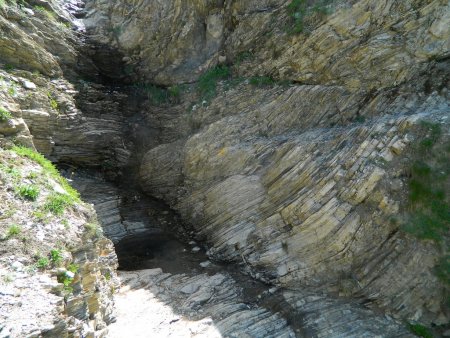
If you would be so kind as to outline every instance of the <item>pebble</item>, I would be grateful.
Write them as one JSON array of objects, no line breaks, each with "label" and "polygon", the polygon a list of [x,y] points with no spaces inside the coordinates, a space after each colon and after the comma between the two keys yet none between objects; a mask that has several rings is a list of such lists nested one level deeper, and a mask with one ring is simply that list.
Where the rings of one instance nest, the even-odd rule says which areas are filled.
[{"label": "pebble", "polygon": [[11,264],[11,266],[14,270],[18,271],[22,271],[23,269],[23,264],[18,261],[15,261],[15,262]]},{"label": "pebble", "polygon": [[206,262],[201,262],[199,265],[204,268],[206,268],[210,266],[211,264],[211,262],[209,261],[204,261]]},{"label": "pebble", "polygon": [[196,246],[194,247],[193,247],[191,251],[195,253],[200,251],[202,249],[200,247]]},{"label": "pebble", "polygon": [[36,89],[36,85],[32,82],[31,81],[24,80],[23,79],[22,84],[25,89],[33,90]]}]

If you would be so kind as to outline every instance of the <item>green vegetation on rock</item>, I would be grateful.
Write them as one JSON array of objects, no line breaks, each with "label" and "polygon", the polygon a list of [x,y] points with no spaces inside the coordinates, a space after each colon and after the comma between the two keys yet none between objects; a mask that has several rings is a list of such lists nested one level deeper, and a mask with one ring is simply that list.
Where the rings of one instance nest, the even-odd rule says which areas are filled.
[{"label": "green vegetation on rock", "polygon": [[433,124],[428,122],[421,123],[421,132],[425,135],[416,146],[414,151],[417,155],[410,168],[410,178],[408,184],[409,187],[408,216],[403,228],[407,232],[421,239],[429,239],[441,244],[446,240],[446,235],[450,227],[450,217],[449,192],[445,190],[449,183],[449,177],[450,171],[448,166],[449,152],[448,145],[439,142],[442,135],[441,127],[437,124]]},{"label": "green vegetation on rock", "polygon": [[314,13],[322,16],[326,15],[330,13],[330,5],[336,0],[316,0],[312,1],[304,0],[292,0],[287,7],[287,12],[291,20],[291,24],[288,28],[288,32],[291,34],[298,34],[303,32],[305,27],[305,17]]},{"label": "green vegetation on rock", "polygon": [[217,91],[217,85],[218,81],[227,79],[231,76],[231,72],[228,66],[223,65],[221,66],[217,66],[209,70],[200,76],[199,81],[198,79],[197,89],[202,100],[208,101],[212,99],[216,95]]},{"label": "green vegetation on rock", "polygon": [[5,109],[1,107],[0,108],[0,122],[2,122],[10,120],[12,117],[11,113],[9,112]]},{"label": "green vegetation on rock", "polygon": [[73,205],[74,204],[74,200],[68,195],[57,193],[53,193],[47,197],[46,201],[44,205],[43,209],[50,212],[55,215],[59,216],[63,214],[66,208]]},{"label": "green vegetation on rock", "polygon": [[434,338],[434,336],[427,327],[424,326],[420,324],[409,324],[408,326],[410,331],[414,334],[419,337],[428,338]]},{"label": "green vegetation on rock", "polygon": [[39,196],[40,192],[39,188],[35,185],[21,185],[16,188],[16,190],[17,194],[21,197],[28,200],[33,201],[37,200],[38,196]]},{"label": "green vegetation on rock", "polygon": [[16,224],[13,224],[9,226],[6,234],[6,239],[8,239],[18,235],[21,233],[21,228],[20,226]]},{"label": "green vegetation on rock", "polygon": [[19,155],[26,157],[34,161],[40,165],[43,169],[46,174],[60,184],[67,193],[67,198],[71,203],[80,201],[78,192],[68,183],[66,179],[61,176],[55,166],[41,154],[33,150],[33,149],[21,146],[14,146],[11,150]]},{"label": "green vegetation on rock", "polygon": [[169,104],[178,103],[182,90],[181,86],[176,85],[168,88],[159,87],[152,84],[139,83],[132,86],[134,92],[140,95],[146,96],[151,103],[151,104],[156,105]]}]

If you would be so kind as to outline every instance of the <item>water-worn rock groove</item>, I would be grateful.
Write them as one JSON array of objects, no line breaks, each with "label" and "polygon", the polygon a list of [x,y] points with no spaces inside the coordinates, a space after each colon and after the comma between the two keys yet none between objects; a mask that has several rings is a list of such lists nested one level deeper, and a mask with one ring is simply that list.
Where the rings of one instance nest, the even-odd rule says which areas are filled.
[{"label": "water-worn rock groove", "polygon": [[[349,0],[311,1],[283,0],[211,1],[97,0],[0,0],[0,196],[4,202],[0,207],[0,337],[409,337],[415,334],[449,336],[449,160],[450,2],[439,0],[392,1]],[[58,166],[59,173],[43,158],[21,145],[35,149]],[[60,174],[81,193],[80,200]]]}]

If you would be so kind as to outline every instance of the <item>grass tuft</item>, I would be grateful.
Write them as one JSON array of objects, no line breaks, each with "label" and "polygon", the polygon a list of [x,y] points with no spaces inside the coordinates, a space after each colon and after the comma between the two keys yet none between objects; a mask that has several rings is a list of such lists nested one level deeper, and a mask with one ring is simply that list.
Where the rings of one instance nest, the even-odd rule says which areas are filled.
[{"label": "grass tuft", "polygon": [[21,232],[21,228],[20,226],[16,224],[13,224],[9,226],[6,234],[6,239],[9,239],[20,234]]},{"label": "grass tuft", "polygon": [[0,108],[0,122],[4,122],[10,120],[12,117],[11,113],[5,109],[1,107]]},{"label": "grass tuft", "polygon": [[33,201],[37,200],[38,196],[39,196],[40,192],[39,188],[35,185],[22,185],[16,188],[18,189],[16,190],[20,197],[21,197],[28,200]]},{"label": "grass tuft", "polygon": [[410,331],[417,336],[425,338],[434,338],[433,334],[432,334],[428,328],[420,324],[409,324],[408,326]]},{"label": "grass tuft", "polygon": [[50,212],[55,215],[59,216],[63,214],[67,207],[72,206],[74,203],[73,199],[69,196],[64,194],[57,193],[53,193],[47,197],[46,201],[43,207],[43,209]]},{"label": "grass tuft", "polygon": [[215,97],[217,90],[217,81],[228,79],[231,75],[229,67],[222,65],[224,66],[218,66],[209,70],[202,75],[200,77],[197,85],[197,89],[202,100],[208,101]]},{"label": "grass tuft", "polygon": [[79,195],[77,191],[68,183],[66,179],[61,176],[55,166],[41,154],[33,150],[33,149],[21,146],[14,146],[11,150],[19,155],[30,159],[39,164],[49,176],[59,183],[67,193],[70,198],[73,202],[79,202]]}]

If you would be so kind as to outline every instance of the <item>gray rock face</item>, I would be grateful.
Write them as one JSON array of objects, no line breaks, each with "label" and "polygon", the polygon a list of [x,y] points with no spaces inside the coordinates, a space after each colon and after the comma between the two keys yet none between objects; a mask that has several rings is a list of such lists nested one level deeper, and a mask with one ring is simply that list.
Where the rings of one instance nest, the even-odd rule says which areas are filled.
[{"label": "gray rock face", "polygon": [[88,14],[85,23],[88,32],[98,43],[115,47],[125,55],[131,72],[144,74],[143,78],[153,78],[158,84],[166,84],[182,82],[191,82],[205,69],[211,64],[218,61],[218,54],[224,39],[225,18],[219,1],[194,1],[181,2],[167,1],[151,1],[143,2],[135,1],[124,3],[120,2],[114,3],[107,1],[88,1],[86,9]]},{"label": "gray rock face", "polygon": [[326,336],[339,337],[413,337],[393,320],[375,316],[368,311],[321,295],[296,292],[288,292],[271,296],[268,291],[258,290],[255,285],[251,291],[257,296],[251,299],[245,296],[245,290],[237,284],[231,275],[217,273],[212,275],[200,274],[192,276],[181,274],[172,274],[164,273],[159,269],[153,269],[119,274],[123,285],[117,297],[117,302],[119,317],[118,321],[110,326],[110,338],[122,337],[128,333],[139,338],[148,330],[161,336],[170,336],[175,334],[182,337],[301,337],[305,336],[318,337]]},{"label": "gray rock face", "polygon": [[[305,34],[292,35],[285,33],[292,20],[286,13],[287,0],[247,1],[118,1],[90,0],[86,5],[88,38],[99,45],[97,51],[87,48],[71,30],[55,29],[55,20],[29,9],[23,13],[13,9],[0,16],[0,61],[22,68],[11,73],[1,70],[0,99],[13,118],[0,124],[1,144],[21,143],[32,145],[52,159],[75,166],[99,167],[113,178],[124,178],[125,166],[138,171],[142,188],[150,195],[164,200],[192,226],[199,241],[207,241],[211,258],[243,263],[252,276],[290,290],[279,299],[303,320],[306,335],[365,336],[382,334],[403,335],[404,331],[395,322],[374,316],[371,308],[398,319],[440,324],[448,322],[449,314],[443,301],[448,289],[433,272],[440,254],[433,244],[406,236],[391,218],[398,215],[407,196],[405,167],[414,142],[419,141],[413,131],[421,118],[428,118],[448,130],[449,94],[449,4],[445,1],[345,1],[335,8],[333,14],[323,17],[313,15],[305,19]],[[257,336],[291,335],[294,331],[281,316],[261,308],[249,309],[233,295],[240,290],[226,277],[218,286],[217,304],[213,277],[168,276],[159,272],[148,273],[168,288],[175,305],[186,311],[205,308],[228,335],[237,330]],[[113,79],[169,85],[196,81],[201,73],[219,63],[229,63],[235,77],[270,76],[278,80],[293,80],[290,86],[273,85],[254,87],[246,81],[229,90],[226,83],[219,84],[217,97],[208,102],[199,102],[193,84],[177,104],[156,106],[141,99],[133,100],[129,90],[90,83],[77,77],[52,79],[81,69]],[[120,199],[115,188],[84,190],[90,194],[109,235],[115,240],[149,227],[136,218],[119,219]],[[70,300],[70,314],[84,321],[91,301],[81,296]],[[55,2],[48,3],[60,19],[67,17]],[[23,87],[24,80],[33,82],[37,89]],[[364,299],[365,309],[354,303],[354,299]],[[88,60],[91,55],[100,69],[96,69]],[[55,325],[56,336],[66,328]],[[87,284],[92,287],[92,279],[88,273]],[[344,325],[348,318],[355,326]]]}]

